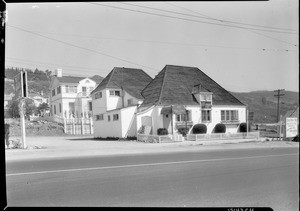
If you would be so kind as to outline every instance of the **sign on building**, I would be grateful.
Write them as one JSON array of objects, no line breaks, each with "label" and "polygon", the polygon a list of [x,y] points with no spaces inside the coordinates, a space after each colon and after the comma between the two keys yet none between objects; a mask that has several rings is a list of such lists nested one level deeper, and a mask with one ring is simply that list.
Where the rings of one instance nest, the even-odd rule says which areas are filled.
[{"label": "sign on building", "polygon": [[297,122],[297,118],[293,118],[289,117],[290,118],[286,118],[286,135],[287,139],[289,137],[295,137],[298,133]]},{"label": "sign on building", "polygon": [[15,98],[18,99],[22,98],[23,97],[28,97],[28,93],[27,78],[27,72],[25,71],[21,71],[20,73],[15,76],[14,80],[15,94]]},{"label": "sign on building", "polygon": [[248,116],[248,120],[251,121],[255,120],[254,119],[254,112],[249,112]]}]

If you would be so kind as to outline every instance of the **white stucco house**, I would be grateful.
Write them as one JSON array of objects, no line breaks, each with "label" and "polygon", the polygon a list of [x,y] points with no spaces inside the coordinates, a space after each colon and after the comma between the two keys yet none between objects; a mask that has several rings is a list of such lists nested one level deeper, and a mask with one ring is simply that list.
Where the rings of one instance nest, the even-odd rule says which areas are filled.
[{"label": "white stucco house", "polygon": [[166,65],[153,79],[140,69],[124,68],[114,68],[92,93],[92,100],[94,123],[94,137],[120,137],[137,136],[138,131],[144,126],[150,129],[150,134],[157,135],[158,128],[166,128],[170,134],[178,133],[178,129],[183,127],[189,128],[198,123],[204,123],[207,127],[207,133],[213,133],[216,124],[221,123],[226,124],[226,133],[235,133],[239,132],[239,124],[246,122],[246,106],[208,76],[196,67],[188,67],[182,66]]},{"label": "white stucco house", "polygon": [[92,109],[93,111],[92,103],[92,99],[90,96],[90,94],[94,89],[101,81],[102,77],[98,76],[98,77],[93,76],[92,78],[87,77],[63,76],[61,69],[57,69],[52,77],[50,85],[50,92],[49,103],[51,115],[65,118],[78,117],[78,118],[83,117],[92,116]]},{"label": "white stucco house", "polygon": [[138,106],[143,102],[143,97],[140,92],[151,82],[152,78],[141,69],[118,67],[114,67],[112,70],[91,93],[92,99],[94,131],[94,137],[98,138],[117,137],[121,137],[136,136],[136,114]]},{"label": "white stucco house", "polygon": [[219,123],[226,124],[226,133],[235,133],[239,132],[239,127],[240,123],[246,122],[246,106],[198,68],[194,67],[177,66],[171,65],[166,65],[146,87],[141,93],[144,98],[143,102],[139,107],[136,115],[137,129],[143,126],[148,126],[152,128],[150,134],[157,135],[158,128],[166,128],[170,134],[176,133],[180,127],[186,127],[191,128],[194,124],[201,123],[207,125],[207,133],[213,133],[215,125]]}]

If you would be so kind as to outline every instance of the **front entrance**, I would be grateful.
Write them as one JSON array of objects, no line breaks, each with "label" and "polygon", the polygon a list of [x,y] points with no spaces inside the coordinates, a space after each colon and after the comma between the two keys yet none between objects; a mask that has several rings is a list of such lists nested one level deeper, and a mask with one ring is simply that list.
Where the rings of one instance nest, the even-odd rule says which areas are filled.
[{"label": "front entrance", "polygon": [[167,129],[169,134],[172,134],[172,124],[171,120],[172,120],[171,116],[173,115],[170,114],[164,114],[163,117],[163,128],[166,128]]}]

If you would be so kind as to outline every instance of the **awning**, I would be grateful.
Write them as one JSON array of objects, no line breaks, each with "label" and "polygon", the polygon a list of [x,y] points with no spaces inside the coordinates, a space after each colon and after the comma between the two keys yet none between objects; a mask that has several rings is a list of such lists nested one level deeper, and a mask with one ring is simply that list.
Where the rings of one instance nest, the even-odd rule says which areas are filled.
[{"label": "awning", "polygon": [[184,106],[182,105],[173,105],[169,106],[166,106],[161,109],[161,114],[169,114],[173,113],[178,115],[181,114],[186,114],[186,110]]}]

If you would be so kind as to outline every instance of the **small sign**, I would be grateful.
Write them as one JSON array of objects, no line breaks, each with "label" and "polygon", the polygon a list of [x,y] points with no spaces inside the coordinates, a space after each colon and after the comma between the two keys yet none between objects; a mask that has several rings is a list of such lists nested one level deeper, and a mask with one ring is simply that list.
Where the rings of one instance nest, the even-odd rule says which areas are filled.
[{"label": "small sign", "polygon": [[254,112],[249,112],[248,116],[248,120],[251,121],[255,120],[254,119]]},{"label": "small sign", "polygon": [[286,135],[287,139],[289,137],[295,137],[298,133],[297,122],[297,118],[286,118]]},{"label": "small sign", "polygon": [[18,99],[22,98],[23,97],[28,97],[28,93],[27,80],[27,72],[25,71],[21,71],[20,73],[15,76],[14,80],[15,94],[15,98]]}]

